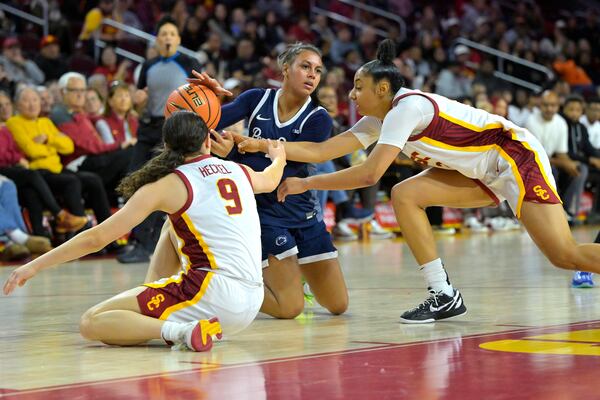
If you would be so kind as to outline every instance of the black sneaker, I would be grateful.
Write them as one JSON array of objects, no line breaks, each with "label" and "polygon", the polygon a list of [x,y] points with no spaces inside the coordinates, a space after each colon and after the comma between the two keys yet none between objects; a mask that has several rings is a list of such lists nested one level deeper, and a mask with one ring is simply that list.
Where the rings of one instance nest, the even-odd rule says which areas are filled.
[{"label": "black sneaker", "polygon": [[135,263],[142,263],[149,262],[150,258],[150,254],[143,246],[138,243],[134,246],[127,252],[117,255],[117,261],[124,264]]},{"label": "black sneaker", "polygon": [[452,297],[440,292],[429,291],[430,295],[426,300],[415,308],[405,312],[401,315],[400,319],[401,323],[416,324],[431,323],[440,320],[463,315],[467,312],[461,295],[459,291],[455,289]]}]

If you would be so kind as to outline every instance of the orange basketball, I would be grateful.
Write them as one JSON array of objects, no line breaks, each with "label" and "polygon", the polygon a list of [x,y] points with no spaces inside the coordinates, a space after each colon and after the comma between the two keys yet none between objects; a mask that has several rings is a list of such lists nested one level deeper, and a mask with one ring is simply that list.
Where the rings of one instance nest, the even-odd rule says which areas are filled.
[{"label": "orange basketball", "polygon": [[221,104],[215,93],[208,87],[201,85],[195,85],[185,84],[172,92],[167,99],[164,110],[165,119],[176,111],[185,110],[193,111],[203,119],[209,129],[214,129],[217,125],[221,116]]}]

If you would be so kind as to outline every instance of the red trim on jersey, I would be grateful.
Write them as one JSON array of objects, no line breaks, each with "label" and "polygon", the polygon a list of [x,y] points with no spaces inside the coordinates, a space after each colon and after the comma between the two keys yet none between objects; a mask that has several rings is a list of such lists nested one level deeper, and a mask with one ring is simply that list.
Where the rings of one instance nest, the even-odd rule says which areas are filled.
[{"label": "red trim on jersey", "polygon": [[193,200],[193,192],[191,184],[185,175],[181,171],[177,170],[173,171],[182,181],[185,185],[188,193],[187,199],[184,205],[178,211],[173,214],[172,214],[175,218],[179,218],[189,207],[191,204]]},{"label": "red trim on jersey", "polygon": [[204,281],[210,272],[202,270],[191,269],[186,273],[182,274],[181,281],[177,282],[170,282],[161,287],[146,287],[145,290],[136,296],[139,307],[142,314],[148,316],[159,319],[166,310],[174,305],[192,300],[198,293],[201,289]]},{"label": "red trim on jersey", "polygon": [[205,154],[193,158],[184,162],[184,164],[188,164],[203,160],[208,158],[213,157],[209,154]]},{"label": "red trim on jersey", "polygon": [[247,169],[247,166],[238,163],[237,165],[239,165],[245,174],[249,181],[252,188],[253,189],[254,189],[253,185],[252,180],[249,173]]},{"label": "red trim on jersey", "polygon": [[178,217],[170,216],[170,220],[177,235],[184,243],[180,251],[189,258],[191,264],[189,268],[197,268],[201,267],[206,268],[212,268],[207,255],[195,234],[191,231],[186,222],[181,216]]},{"label": "red trim on jersey", "polygon": [[[503,126],[477,132],[438,116],[430,124],[418,137],[426,136],[432,139],[448,145],[458,147],[477,146],[496,145],[502,148],[510,158],[514,161],[525,188],[524,201],[529,201],[542,203],[555,204],[561,203],[560,199],[548,185],[540,168],[535,159],[535,153],[527,148],[520,141],[512,139],[512,133]],[[539,196],[540,191],[546,191],[542,196],[549,196],[545,199]]]},{"label": "red trim on jersey", "polygon": [[434,110],[434,115],[432,120],[428,126],[419,134],[409,136],[408,141],[415,141],[422,137],[426,135],[426,131],[435,123],[436,123],[439,118],[439,108],[436,102],[432,98],[427,95],[423,93],[411,92],[399,96],[392,101],[392,107],[395,107],[398,103],[402,99],[412,95],[417,95],[422,96],[429,100],[433,104]]}]

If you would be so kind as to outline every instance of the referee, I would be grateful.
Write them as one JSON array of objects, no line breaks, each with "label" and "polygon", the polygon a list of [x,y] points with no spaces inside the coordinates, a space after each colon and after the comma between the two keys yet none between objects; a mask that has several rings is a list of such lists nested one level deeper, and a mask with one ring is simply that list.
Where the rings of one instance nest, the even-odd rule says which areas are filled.
[{"label": "referee", "polygon": [[[196,59],[180,53],[178,49],[181,39],[176,22],[168,16],[158,21],[156,44],[159,52],[159,56],[145,61],[142,67],[137,85],[138,89],[134,96],[134,104],[137,111],[142,116],[137,134],[137,139],[129,168],[130,172],[136,171],[152,157],[153,151],[162,141],[162,128],[164,121],[163,112],[166,100],[171,92],[180,86],[186,84],[192,70],[201,71],[201,66]],[[147,262],[156,245],[164,219],[164,213],[154,212],[132,231],[133,245],[129,251],[118,256],[118,262],[125,263]]]}]

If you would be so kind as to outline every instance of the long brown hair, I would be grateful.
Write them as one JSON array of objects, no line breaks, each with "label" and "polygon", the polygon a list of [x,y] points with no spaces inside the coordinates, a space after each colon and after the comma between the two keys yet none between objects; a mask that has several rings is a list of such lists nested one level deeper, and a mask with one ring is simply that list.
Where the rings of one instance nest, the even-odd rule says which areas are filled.
[{"label": "long brown hair", "polygon": [[188,111],[180,111],[175,113],[165,121],[162,130],[164,144],[161,153],[149,161],[140,169],[132,173],[123,179],[116,189],[118,193],[122,194],[125,199],[129,199],[138,189],[147,184],[154,182],[171,173],[179,166],[183,164],[186,156],[194,154],[199,152],[208,134],[208,129],[204,121],[195,113]]}]

